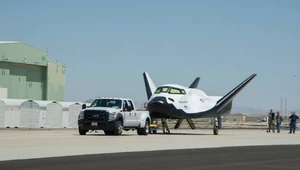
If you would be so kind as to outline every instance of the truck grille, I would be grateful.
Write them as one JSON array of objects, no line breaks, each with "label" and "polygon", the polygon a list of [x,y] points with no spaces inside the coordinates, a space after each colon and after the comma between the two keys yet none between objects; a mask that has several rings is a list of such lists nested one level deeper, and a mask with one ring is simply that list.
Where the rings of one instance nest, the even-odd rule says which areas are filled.
[{"label": "truck grille", "polygon": [[84,110],[84,115],[86,120],[93,120],[104,121],[108,120],[108,113],[107,111],[95,110],[86,110],[85,112]]}]

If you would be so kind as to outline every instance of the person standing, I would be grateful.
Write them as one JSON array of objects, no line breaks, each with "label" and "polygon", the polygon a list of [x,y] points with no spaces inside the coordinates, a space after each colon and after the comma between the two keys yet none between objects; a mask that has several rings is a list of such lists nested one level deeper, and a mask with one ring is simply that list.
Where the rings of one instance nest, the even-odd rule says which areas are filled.
[{"label": "person standing", "polygon": [[275,132],[275,126],[274,128],[275,124],[274,125],[275,118],[275,114],[271,108],[270,111],[268,115],[268,127],[267,132],[268,134],[271,130],[271,128],[274,134]]},{"label": "person standing", "polygon": [[290,123],[290,132],[289,132],[291,135],[292,131],[294,135],[296,130],[296,125],[297,121],[299,118],[295,113],[295,111],[292,111],[292,115],[289,117]]},{"label": "person standing", "polygon": [[277,111],[277,114],[275,118],[276,122],[277,133],[280,133],[281,124],[283,120],[283,117],[281,116],[279,111]]}]

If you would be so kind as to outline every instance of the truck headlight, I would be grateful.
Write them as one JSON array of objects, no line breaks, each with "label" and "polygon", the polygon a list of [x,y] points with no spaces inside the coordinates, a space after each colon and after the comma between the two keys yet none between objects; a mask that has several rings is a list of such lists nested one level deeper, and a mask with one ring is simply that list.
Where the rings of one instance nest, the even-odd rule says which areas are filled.
[{"label": "truck headlight", "polygon": [[117,113],[116,112],[112,112],[110,113],[109,114],[109,119],[115,119],[117,115]]},{"label": "truck headlight", "polygon": [[83,111],[81,111],[78,117],[78,119],[84,119],[84,115]]}]

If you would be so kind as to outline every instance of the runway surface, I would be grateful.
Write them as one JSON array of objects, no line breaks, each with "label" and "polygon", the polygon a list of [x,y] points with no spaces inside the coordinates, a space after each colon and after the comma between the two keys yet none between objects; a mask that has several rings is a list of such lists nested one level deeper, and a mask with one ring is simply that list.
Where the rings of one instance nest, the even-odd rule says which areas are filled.
[{"label": "runway surface", "polygon": [[140,136],[134,131],[124,132],[122,136],[105,136],[102,131],[84,136],[80,136],[76,130],[0,130],[0,160],[10,160],[36,158],[65,156],[91,154],[129,152],[140,151],[163,150],[199,148],[212,148],[228,146],[279,145],[299,144],[300,138],[300,133],[290,134],[286,131],[283,131],[279,134],[268,133],[264,130],[229,130],[221,129],[219,135],[213,135],[212,130],[190,130],[177,130],[171,129],[171,134],[159,134],[144,136]]},{"label": "runway surface", "polygon": [[274,170],[284,169],[291,170],[300,170],[300,145],[296,146],[266,146],[244,147],[215,148],[209,149],[194,149],[184,150],[162,151],[154,151],[127,153],[105,154],[78,156],[74,156],[54,158],[47,158],[27,160],[8,161],[0,162],[1,169],[6,170],[19,170],[23,169],[30,170],[81,170],[85,169],[92,170],[106,169],[113,170],[165,170],[194,170],[198,169],[205,170],[232,170],[236,169],[251,170],[255,169]]}]

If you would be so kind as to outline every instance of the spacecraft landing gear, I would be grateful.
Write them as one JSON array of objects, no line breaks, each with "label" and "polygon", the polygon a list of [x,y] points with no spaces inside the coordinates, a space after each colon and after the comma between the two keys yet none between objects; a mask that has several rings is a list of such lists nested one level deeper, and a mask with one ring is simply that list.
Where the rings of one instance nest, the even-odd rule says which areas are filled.
[{"label": "spacecraft landing gear", "polygon": [[214,135],[218,135],[219,132],[218,121],[219,123],[218,119],[220,118],[215,117],[217,118],[213,118],[213,131]]}]

